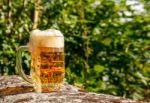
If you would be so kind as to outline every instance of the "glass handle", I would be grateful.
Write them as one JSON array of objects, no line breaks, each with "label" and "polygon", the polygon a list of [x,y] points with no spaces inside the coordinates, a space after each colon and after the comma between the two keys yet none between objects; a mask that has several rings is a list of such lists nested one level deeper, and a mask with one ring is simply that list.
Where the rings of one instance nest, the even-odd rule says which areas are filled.
[{"label": "glass handle", "polygon": [[31,78],[28,77],[24,72],[22,66],[22,52],[24,51],[28,51],[28,46],[20,46],[17,51],[16,60],[16,68],[19,73],[20,76],[26,81],[30,83],[34,83],[33,82],[31,79]]}]

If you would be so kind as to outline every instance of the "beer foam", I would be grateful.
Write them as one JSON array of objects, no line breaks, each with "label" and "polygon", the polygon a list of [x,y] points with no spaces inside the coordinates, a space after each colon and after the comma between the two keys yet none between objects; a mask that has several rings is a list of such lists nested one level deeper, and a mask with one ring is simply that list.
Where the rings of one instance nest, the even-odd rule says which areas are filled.
[{"label": "beer foam", "polygon": [[35,31],[34,29],[31,33],[30,38],[28,45],[29,45],[29,49],[32,51],[31,49],[33,49],[37,47],[52,47],[57,48],[64,47],[64,39],[63,35],[59,30],[51,29],[46,30],[42,31],[37,29]]}]

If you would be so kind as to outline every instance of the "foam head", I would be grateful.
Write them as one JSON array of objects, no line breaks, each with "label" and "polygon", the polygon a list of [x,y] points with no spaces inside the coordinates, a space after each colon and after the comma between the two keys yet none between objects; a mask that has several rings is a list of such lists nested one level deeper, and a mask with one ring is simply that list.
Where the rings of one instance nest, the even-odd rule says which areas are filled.
[{"label": "foam head", "polygon": [[34,29],[31,33],[29,43],[28,43],[30,50],[37,47],[50,47],[59,48],[64,47],[64,39],[63,35],[59,30],[51,29],[46,30],[42,31],[37,29],[35,31]]}]

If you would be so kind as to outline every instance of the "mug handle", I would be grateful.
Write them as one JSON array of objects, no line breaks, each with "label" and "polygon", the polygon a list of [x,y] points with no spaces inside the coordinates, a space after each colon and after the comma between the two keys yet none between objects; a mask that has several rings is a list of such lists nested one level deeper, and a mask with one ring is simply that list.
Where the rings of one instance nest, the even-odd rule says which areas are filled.
[{"label": "mug handle", "polygon": [[24,51],[28,51],[28,46],[20,46],[17,51],[16,58],[16,68],[19,73],[20,76],[26,81],[32,84],[34,82],[30,79],[32,78],[28,78],[30,77],[26,75],[23,70],[22,65],[22,57],[21,59],[22,55],[23,50]]}]

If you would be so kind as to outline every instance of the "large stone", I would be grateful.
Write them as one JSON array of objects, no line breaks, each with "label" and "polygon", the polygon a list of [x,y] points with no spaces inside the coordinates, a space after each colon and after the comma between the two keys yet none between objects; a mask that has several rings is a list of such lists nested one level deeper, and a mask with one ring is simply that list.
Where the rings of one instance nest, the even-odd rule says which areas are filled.
[{"label": "large stone", "polygon": [[60,91],[59,92],[43,93],[38,93],[34,91],[33,86],[23,81],[20,77],[16,76],[1,76],[0,79],[0,103],[143,103],[141,102],[135,101],[128,99],[120,97],[103,94],[99,94],[90,92],[81,92],[79,88],[73,86],[66,83],[64,83]]}]

